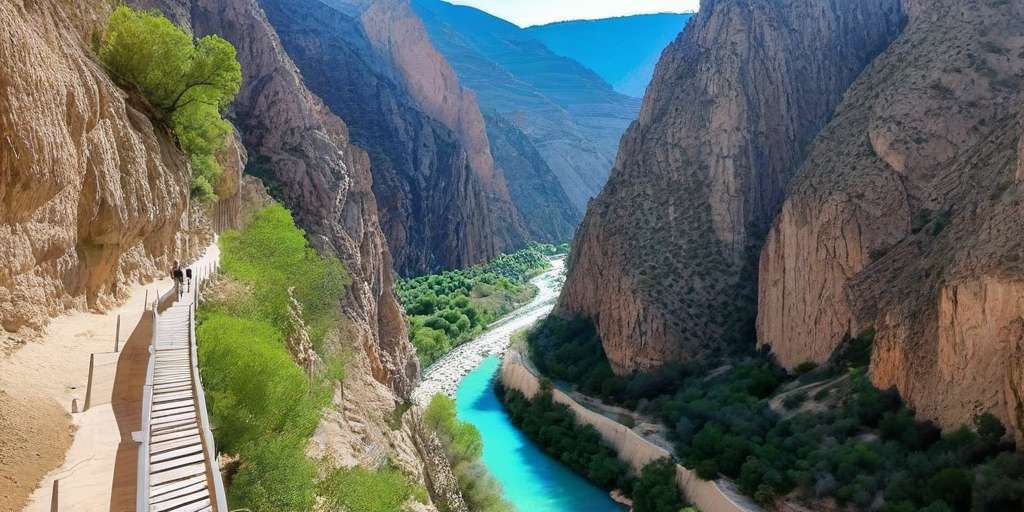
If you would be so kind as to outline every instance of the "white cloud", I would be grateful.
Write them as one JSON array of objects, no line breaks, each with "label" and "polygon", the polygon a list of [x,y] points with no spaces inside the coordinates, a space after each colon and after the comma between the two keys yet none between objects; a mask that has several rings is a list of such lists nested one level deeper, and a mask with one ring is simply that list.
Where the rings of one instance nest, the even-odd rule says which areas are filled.
[{"label": "white cloud", "polygon": [[472,6],[522,26],[526,26],[575,19],[595,19],[643,13],[696,11],[699,6],[699,0],[447,0],[452,3]]}]

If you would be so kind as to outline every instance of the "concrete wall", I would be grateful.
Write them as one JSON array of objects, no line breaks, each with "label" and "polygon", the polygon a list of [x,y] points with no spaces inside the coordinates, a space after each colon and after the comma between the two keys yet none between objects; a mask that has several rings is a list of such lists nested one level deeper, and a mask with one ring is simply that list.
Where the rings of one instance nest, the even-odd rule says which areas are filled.
[{"label": "concrete wall", "polygon": [[[672,456],[668,451],[644,439],[639,435],[623,425],[584,407],[562,392],[556,389],[552,391],[554,401],[568,406],[574,413],[579,423],[590,425],[617,451],[619,458],[638,471],[646,464],[657,459]],[[723,489],[715,482],[701,480],[695,473],[677,464],[677,483],[682,493],[703,512],[761,512],[760,508],[741,497],[732,495]],[[506,355],[502,365],[501,374],[502,383],[508,388],[520,391],[528,398],[532,398],[540,390],[540,382],[537,376],[523,363],[521,354],[510,350]]]}]

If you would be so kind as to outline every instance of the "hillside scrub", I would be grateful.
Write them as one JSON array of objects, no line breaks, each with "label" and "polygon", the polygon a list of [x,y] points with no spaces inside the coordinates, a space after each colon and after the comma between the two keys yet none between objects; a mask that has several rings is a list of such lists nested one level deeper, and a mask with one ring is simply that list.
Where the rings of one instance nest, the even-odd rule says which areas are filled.
[{"label": "hillside scrub", "polygon": [[[340,334],[341,326],[337,310],[350,280],[341,261],[320,256],[312,249],[286,209],[275,203],[256,213],[250,225],[238,232],[228,231],[220,239],[222,272],[215,289],[208,292],[209,299],[198,311],[197,337],[200,366],[217,447],[221,451],[238,457],[237,471],[228,477],[228,496],[230,505],[258,512],[313,510],[318,499],[325,499],[350,512],[399,511],[388,504],[401,503],[420,494],[394,470],[333,470],[307,457],[306,450],[337,380],[343,376],[336,349],[328,350],[323,339]],[[315,350],[325,365],[309,374],[295,362],[285,343],[296,327],[288,316],[288,287],[302,308],[304,322],[316,336]],[[334,486],[357,480],[365,489],[375,489],[375,499],[362,499],[356,490],[339,490]]]},{"label": "hillside scrub", "polygon": [[1004,426],[991,414],[978,415],[973,424],[945,433],[929,422],[918,422],[895,391],[874,388],[866,372],[873,335],[870,331],[848,341],[832,361],[818,368],[804,367],[800,375],[788,375],[767,358],[755,356],[737,358],[716,368],[701,363],[679,364],[651,373],[607,378],[609,370],[598,338],[587,320],[549,318],[527,335],[534,363],[544,374],[568,382],[583,392],[661,419],[669,427],[679,460],[705,480],[724,476],[734,480],[744,494],[768,505],[785,496],[811,506],[832,500],[853,510],[986,512],[1024,509],[1024,455],[1016,452]]},{"label": "hillside scrub", "polygon": [[503,498],[503,492],[500,485],[482,462],[483,442],[480,433],[472,424],[457,420],[455,402],[441,394],[436,394],[424,411],[424,422],[439,438],[445,447],[447,455],[456,476],[460,490],[470,509],[476,512],[512,512],[514,507]]},{"label": "hillside scrub", "polygon": [[546,244],[532,244],[525,249],[509,254],[499,256],[487,264],[464,269],[400,280],[396,287],[397,294],[409,317],[411,341],[415,346],[422,365],[426,367],[454,348],[480,333],[491,323],[529,300],[536,294],[536,289],[528,281],[551,266],[546,256],[560,254],[565,247]]},{"label": "hillside scrub", "polygon": [[109,19],[105,37],[99,49],[99,57],[115,77],[138,88],[149,103],[163,115],[173,128],[182,149],[189,157],[193,172],[192,192],[200,200],[215,200],[214,188],[223,171],[214,156],[223,146],[233,127],[220,115],[238,93],[241,83],[241,69],[233,45],[216,35],[205,36],[197,41],[160,14],[136,10],[123,5],[116,8]]}]

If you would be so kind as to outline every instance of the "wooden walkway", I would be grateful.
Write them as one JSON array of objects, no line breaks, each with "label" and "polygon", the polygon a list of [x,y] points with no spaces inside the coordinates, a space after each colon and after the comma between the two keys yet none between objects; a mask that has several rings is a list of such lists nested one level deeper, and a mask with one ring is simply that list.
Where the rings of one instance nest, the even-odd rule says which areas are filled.
[{"label": "wooden walkway", "polygon": [[[143,405],[143,430],[139,434],[140,440],[137,512],[227,512],[222,483],[206,411],[205,400],[198,370],[194,328],[194,306],[199,293],[185,293],[166,309],[157,313]],[[200,279],[195,279],[193,285],[197,285]]]}]

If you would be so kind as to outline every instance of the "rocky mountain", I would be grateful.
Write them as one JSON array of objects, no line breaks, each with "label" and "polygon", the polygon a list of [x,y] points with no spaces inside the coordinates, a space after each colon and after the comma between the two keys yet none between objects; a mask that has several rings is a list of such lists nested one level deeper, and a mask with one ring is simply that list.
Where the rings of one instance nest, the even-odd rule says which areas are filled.
[{"label": "rocky mountain", "polygon": [[637,121],[628,129],[608,185],[591,205],[575,240],[567,280],[558,309],[562,314],[583,314],[594,319],[613,368],[619,372],[655,367],[669,360],[726,352],[750,342],[755,314],[756,262],[761,243],[810,144],[831,117],[846,90],[873,58],[900,34],[906,18],[898,0],[851,2],[836,0],[804,0],[782,3],[765,0],[704,0],[699,13],[663,55]]},{"label": "rocky mountain", "polygon": [[592,20],[575,20],[528,27],[526,31],[558,55],[574,59],[595,72],[622,94],[635,97],[642,97],[654,73],[655,67],[663,51],[679,34],[694,14],[658,13]]},{"label": "rocky mountain", "polygon": [[330,110],[345,119],[354,142],[369,151],[373,176],[373,190],[379,202],[383,231],[395,257],[395,269],[406,275],[479,263],[522,243],[528,237],[520,215],[511,201],[503,174],[491,155],[483,118],[471,93],[462,89],[453,71],[433,48],[415,15],[403,1],[363,2],[304,0],[293,2],[268,1],[260,2],[289,55],[298,66],[311,90],[323,98]]},{"label": "rocky mountain", "polygon": [[[574,60],[556,55],[528,32],[510,23],[474,8],[454,5],[438,0],[413,0],[413,6],[423,21],[433,43],[452,65],[464,86],[475,92],[481,105],[490,119],[505,118],[504,127],[489,127],[489,132],[506,132],[512,128],[522,132],[557,178],[575,211],[563,211],[558,218],[559,223],[576,225],[590,199],[597,195],[608,176],[622,135],[639,110],[639,101],[615,92],[609,84]],[[515,163],[505,164],[499,157],[499,163],[505,166],[510,183],[547,171],[543,167],[520,171]],[[554,211],[561,198],[542,196],[529,200],[533,204],[542,202]],[[519,204],[530,222],[528,209]],[[524,157],[518,156],[510,160],[521,162]],[[564,232],[566,228],[559,226],[557,231]]]},{"label": "rocky mountain", "polygon": [[[69,309],[104,309],[124,300],[129,283],[164,275],[174,259],[189,259],[208,243],[211,233],[200,212],[189,211],[190,167],[165,124],[153,121],[153,112],[143,99],[120,88],[94,59],[90,45],[94,33],[110,13],[106,4],[87,2],[72,9],[58,1],[14,2],[0,4],[0,19],[8,35],[0,43],[0,248],[0,327],[19,341],[41,329],[49,317]],[[8,341],[0,341],[0,349],[10,349]]]},{"label": "rocky mountain", "polygon": [[1024,211],[1022,135],[1022,86],[1024,82],[1024,6],[1020,2],[920,0],[905,2],[910,21],[902,35],[848,91],[835,116],[814,143],[769,234],[760,259],[758,337],[786,367],[827,359],[846,338],[870,330],[876,331],[870,376],[880,388],[895,386],[920,416],[947,426],[963,425],[980,412],[989,411],[1024,435],[1024,382],[1022,373],[1024,267],[1020,261],[1024,231],[1015,219]]},{"label": "rocky mountain", "polygon": [[[235,45],[243,72],[243,87],[232,106],[231,116],[239,130],[251,160],[258,165],[298,221],[320,248],[339,255],[355,277],[344,309],[358,332],[361,345],[371,353],[373,376],[399,394],[408,391],[419,370],[408,341],[403,317],[393,292],[391,259],[379,226],[376,201],[372,192],[369,160],[364,152],[350,144],[347,126],[306,89],[298,70],[288,57],[261,8],[248,1],[178,0],[139,0],[138,7],[159,8],[180,25],[190,28],[197,35],[216,33]],[[175,13],[189,13],[185,19]]]},{"label": "rocky mountain", "polygon": [[[440,507],[451,506],[446,495],[461,503],[457,488],[451,496],[453,483],[428,476],[451,473],[446,460],[431,451],[431,445],[415,418],[395,428],[385,421],[409,392],[418,376],[418,363],[407,335],[405,319],[394,295],[392,260],[378,216],[379,207],[372,189],[371,157],[353,144],[347,124],[306,87],[300,68],[293,62],[263,7],[250,0],[137,0],[138,7],[157,8],[197,35],[215,33],[234,44],[243,70],[243,86],[230,111],[252,159],[320,251],[340,256],[353,278],[342,307],[350,345],[344,381],[333,392],[333,404],[326,409],[307,451],[314,457],[332,462],[336,466],[369,465],[385,457],[429,490]],[[423,511],[437,510],[434,505],[420,505]]]}]

